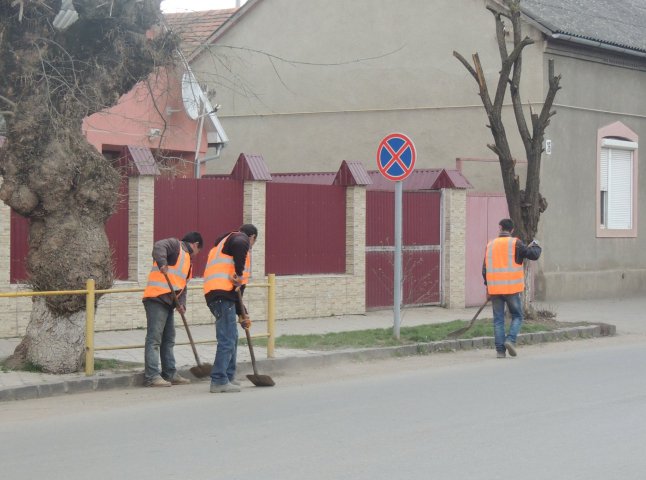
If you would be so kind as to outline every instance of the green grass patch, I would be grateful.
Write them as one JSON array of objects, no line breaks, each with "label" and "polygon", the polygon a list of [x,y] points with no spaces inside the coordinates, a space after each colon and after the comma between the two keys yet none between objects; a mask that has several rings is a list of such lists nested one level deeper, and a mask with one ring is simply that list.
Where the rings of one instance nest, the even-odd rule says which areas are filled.
[{"label": "green grass patch", "polygon": [[[400,327],[400,339],[396,340],[393,336],[393,328],[362,330],[321,334],[299,335],[283,335],[276,338],[275,344],[277,348],[324,350],[397,346],[438,341],[448,339],[448,334],[467,325],[469,321],[457,320],[447,323],[423,325],[408,327],[404,326]],[[460,336],[460,338],[489,337],[493,336],[493,330],[492,319],[483,319],[476,322],[472,328]],[[530,321],[523,324],[522,333],[529,333],[554,330],[561,326],[553,322]],[[253,339],[253,345],[267,346],[267,338]],[[246,339],[241,339],[240,344],[246,344]]]},{"label": "green grass patch", "polygon": [[143,367],[143,363],[135,362],[122,361],[114,359],[109,359],[95,358],[94,363],[94,367],[96,371],[105,370],[112,370],[129,369]]}]

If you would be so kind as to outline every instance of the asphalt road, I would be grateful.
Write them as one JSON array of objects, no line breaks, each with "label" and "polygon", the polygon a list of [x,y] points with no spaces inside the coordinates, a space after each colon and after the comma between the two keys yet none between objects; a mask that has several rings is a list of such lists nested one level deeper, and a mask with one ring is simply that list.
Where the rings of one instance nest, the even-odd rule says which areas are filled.
[{"label": "asphalt road", "polygon": [[132,389],[0,404],[0,476],[4,479],[271,479],[403,479],[407,478],[484,479],[643,479],[646,471],[646,382],[644,372],[646,345],[643,338],[630,340],[598,339],[522,348],[517,359],[495,360],[491,351],[476,351],[352,364],[276,377],[276,388],[245,387],[240,394],[208,394],[208,383],[162,389]]}]

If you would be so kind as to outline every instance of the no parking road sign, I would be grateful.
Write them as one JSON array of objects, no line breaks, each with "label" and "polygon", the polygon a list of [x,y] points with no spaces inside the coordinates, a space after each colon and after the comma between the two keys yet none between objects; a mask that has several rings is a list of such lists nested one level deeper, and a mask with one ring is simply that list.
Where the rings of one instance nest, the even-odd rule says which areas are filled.
[{"label": "no parking road sign", "polygon": [[410,138],[403,134],[399,133],[393,133],[388,135],[380,142],[377,153],[377,166],[382,175],[388,179],[394,181],[398,181],[403,180],[409,176],[413,170],[416,158],[416,153],[414,145]]}]

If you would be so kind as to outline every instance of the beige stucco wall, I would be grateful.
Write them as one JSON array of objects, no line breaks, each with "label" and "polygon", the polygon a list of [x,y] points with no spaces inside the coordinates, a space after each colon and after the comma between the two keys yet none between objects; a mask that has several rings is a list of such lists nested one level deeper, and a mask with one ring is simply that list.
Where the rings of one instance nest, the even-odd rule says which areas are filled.
[{"label": "beige stucco wall", "polygon": [[[454,167],[456,157],[493,157],[486,145],[491,139],[475,81],[452,54],[455,49],[468,58],[478,51],[493,92],[500,63],[495,38],[494,18],[485,8],[485,0],[462,0],[458,5],[452,0],[408,0],[397,2],[382,0],[310,0],[306,2],[273,0],[258,2],[206,52],[192,62],[196,75],[217,91],[218,115],[231,140],[218,162],[213,162],[209,168],[220,173],[229,173],[239,152],[262,153],[272,172],[299,171],[335,171],[340,159],[361,161],[370,170],[376,169],[375,156],[379,141],[388,133],[399,131],[411,136],[417,148],[417,168]],[[526,73],[522,87],[528,101],[539,102],[542,86],[541,44],[528,47],[524,68]],[[476,187],[488,191],[500,191],[499,171],[488,167],[489,172]],[[516,134],[512,131],[512,145],[521,147]]]},{"label": "beige stucco wall", "polygon": [[[646,62],[630,67],[607,65],[614,55],[607,54],[594,57],[557,46],[548,50],[548,58],[554,58],[556,71],[563,76],[563,89],[559,92],[555,108],[557,113],[546,137],[552,140],[553,154],[544,156],[541,182],[543,193],[551,204],[541,218],[539,237],[545,250],[539,263],[538,296],[547,299],[612,297],[643,293],[646,286],[646,238],[643,234],[643,214],[646,210],[646,169],[638,168],[638,232],[636,238],[597,238],[597,132],[602,127],[620,121],[639,136],[640,145],[646,141],[646,98],[643,94],[643,86],[646,81]],[[634,64],[636,60],[624,59],[625,62]]]}]

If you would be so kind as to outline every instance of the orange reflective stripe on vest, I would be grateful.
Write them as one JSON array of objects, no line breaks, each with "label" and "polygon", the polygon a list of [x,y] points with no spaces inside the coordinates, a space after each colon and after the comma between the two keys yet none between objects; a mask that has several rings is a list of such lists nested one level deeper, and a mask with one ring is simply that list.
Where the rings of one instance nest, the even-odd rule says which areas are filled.
[{"label": "orange reflective stripe on vest", "polygon": [[[191,265],[190,255],[184,251],[180,242],[180,250],[177,261],[174,265],[168,267],[167,275],[175,291],[181,291],[186,287]],[[144,291],[143,298],[157,297],[170,291],[168,284],[164,276],[160,271],[155,261],[149,275],[147,285]]]},{"label": "orange reflective stripe on vest", "polygon": [[499,294],[512,294],[524,291],[524,278],[523,265],[516,263],[515,257],[516,251],[516,238],[510,237],[498,237],[488,243],[485,256],[486,268],[487,292],[494,295]]},{"label": "orange reflective stripe on vest", "polygon": [[[235,266],[233,256],[222,253],[222,250],[230,234],[220,241],[217,246],[213,247],[209,253],[204,274],[204,280],[203,289],[205,294],[215,290],[231,291],[235,288],[231,279],[235,273]],[[247,284],[250,276],[250,252],[248,250],[245,261],[245,266],[241,280],[241,284]]]}]

